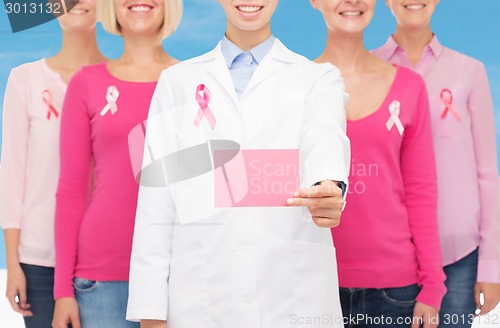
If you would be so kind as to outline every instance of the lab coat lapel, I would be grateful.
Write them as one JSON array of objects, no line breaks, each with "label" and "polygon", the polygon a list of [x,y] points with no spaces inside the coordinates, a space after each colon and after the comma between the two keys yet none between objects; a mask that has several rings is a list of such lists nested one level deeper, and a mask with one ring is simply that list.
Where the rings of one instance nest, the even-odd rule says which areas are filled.
[{"label": "lab coat lapel", "polygon": [[264,58],[255,71],[250,80],[242,96],[242,98],[251,91],[251,90],[276,73],[277,70],[274,61],[269,55]]},{"label": "lab coat lapel", "polygon": [[239,104],[239,100],[235,89],[233,81],[221,50],[221,44],[219,43],[216,48],[212,51],[213,57],[213,61],[209,65],[208,69],[208,73],[219,83],[223,90],[225,90],[230,99],[234,102],[235,106]]},{"label": "lab coat lapel", "polygon": [[289,50],[276,38],[270,51],[264,58],[254,73],[242,97],[251,92],[251,90],[272,76],[277,72],[280,63],[298,63],[297,56]]}]

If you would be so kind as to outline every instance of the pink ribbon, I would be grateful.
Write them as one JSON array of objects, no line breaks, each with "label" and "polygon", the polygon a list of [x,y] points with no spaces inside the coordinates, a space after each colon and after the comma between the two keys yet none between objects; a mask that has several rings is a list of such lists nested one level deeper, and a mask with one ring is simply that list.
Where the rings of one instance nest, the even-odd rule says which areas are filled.
[{"label": "pink ribbon", "polygon": [[58,118],[59,114],[53,104],[53,96],[49,90],[44,90],[42,93],[42,97],[45,104],[48,108],[47,115],[47,119],[49,120],[51,119],[51,115],[54,114],[55,117]]},{"label": "pink ribbon", "polygon": [[453,100],[453,96],[451,90],[444,88],[441,92],[440,96],[442,101],[445,106],[445,108],[441,115],[442,120],[443,119],[447,117],[448,112],[451,112],[453,116],[455,116],[456,119],[460,121],[461,119],[459,113],[455,111],[455,110],[452,106]]},{"label": "pink ribbon", "polygon": [[209,103],[211,98],[211,94],[204,84],[197,85],[196,96],[196,100],[200,107],[197,114],[197,116],[195,119],[194,124],[198,129],[204,116],[206,117],[212,129],[214,129],[216,122],[216,120],[210,108],[209,107]]},{"label": "pink ribbon", "polygon": [[107,90],[106,97],[107,104],[101,111],[99,115],[104,116],[109,110],[113,116],[116,113],[118,109],[117,105],[117,101],[120,95],[119,91],[116,86],[112,85],[114,86],[109,86]]},{"label": "pink ribbon", "polygon": [[399,117],[399,116],[401,112],[400,106],[401,107],[400,103],[398,100],[394,100],[389,106],[390,117],[386,123],[386,126],[389,132],[395,125],[400,135],[403,135],[404,130],[405,130],[403,125]]}]

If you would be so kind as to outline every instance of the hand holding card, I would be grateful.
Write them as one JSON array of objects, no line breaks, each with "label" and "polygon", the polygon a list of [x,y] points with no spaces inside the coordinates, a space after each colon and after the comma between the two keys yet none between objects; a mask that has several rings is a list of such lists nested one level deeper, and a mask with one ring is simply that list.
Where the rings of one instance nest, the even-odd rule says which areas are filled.
[{"label": "hand holding card", "polygon": [[336,182],[329,180],[325,180],[318,185],[311,187],[301,189],[294,193],[293,198],[289,198],[287,201],[288,206],[307,206],[316,225],[320,227],[330,228],[337,227],[340,223],[340,219],[345,202],[342,196],[342,190],[338,187]]}]

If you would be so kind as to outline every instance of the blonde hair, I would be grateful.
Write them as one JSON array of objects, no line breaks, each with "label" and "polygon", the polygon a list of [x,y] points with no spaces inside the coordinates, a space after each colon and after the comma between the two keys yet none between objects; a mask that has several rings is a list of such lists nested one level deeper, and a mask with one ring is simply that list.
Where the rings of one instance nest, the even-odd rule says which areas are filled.
[{"label": "blonde hair", "polygon": [[[164,15],[164,22],[162,28],[162,39],[166,38],[172,34],[177,28],[181,20],[183,11],[183,5],[182,0],[165,0],[164,5],[165,12]],[[104,29],[109,33],[117,35],[121,35],[121,28],[116,17],[114,2],[113,0],[97,0],[98,5],[97,8],[97,13],[98,19],[102,24]]]}]

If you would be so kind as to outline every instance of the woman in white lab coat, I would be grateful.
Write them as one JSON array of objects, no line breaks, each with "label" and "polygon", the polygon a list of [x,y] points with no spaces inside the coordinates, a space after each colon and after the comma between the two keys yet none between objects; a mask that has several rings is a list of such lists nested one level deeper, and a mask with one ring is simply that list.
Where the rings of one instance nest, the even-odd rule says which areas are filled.
[{"label": "woman in white lab coat", "polygon": [[[289,50],[271,34],[269,23],[278,0],[267,1],[265,5],[238,6],[231,0],[220,0],[228,18],[226,38],[211,52],[171,67],[162,73],[149,111],[142,180],[140,188],[131,262],[130,291],[127,316],[129,320],[141,320],[143,327],[165,327],[165,320],[172,328],[217,327],[286,327],[308,323],[308,327],[343,327],[337,288],[335,253],[329,228],[338,225],[343,205],[342,192],[332,181],[347,182],[349,159],[349,142],[345,134],[344,89],[338,70],[329,64],[315,64]],[[251,173],[255,179],[275,178],[277,171],[268,175],[253,172],[239,162],[260,154],[286,153],[295,150],[300,154],[300,186],[306,187],[289,199],[282,198],[282,206],[260,207],[258,199],[249,207],[218,207],[214,205],[223,192],[229,191],[235,199]],[[239,50],[249,66],[256,65],[255,71],[243,87],[232,75],[235,61],[227,63],[227,47]],[[236,144],[244,150],[231,160],[218,163],[215,149],[221,140]],[[208,159],[208,167],[205,171],[199,167]],[[283,156],[277,164],[290,164]],[[160,180],[167,183],[163,186],[152,186]],[[161,169],[155,172],[154,167],[159,161]],[[321,181],[322,185],[307,188]],[[216,185],[222,180],[222,190]],[[191,156],[185,155],[187,150],[192,151]],[[251,156],[246,150],[255,151]]]}]

